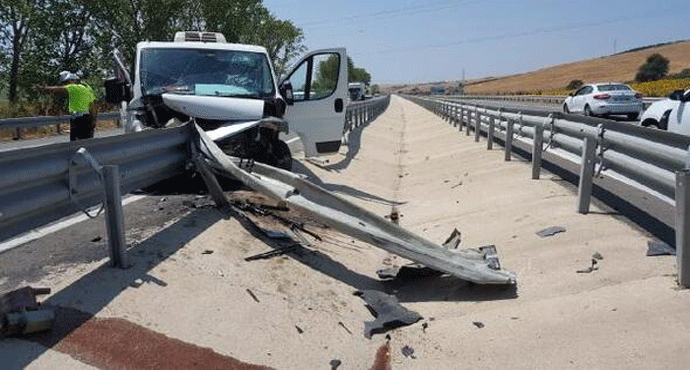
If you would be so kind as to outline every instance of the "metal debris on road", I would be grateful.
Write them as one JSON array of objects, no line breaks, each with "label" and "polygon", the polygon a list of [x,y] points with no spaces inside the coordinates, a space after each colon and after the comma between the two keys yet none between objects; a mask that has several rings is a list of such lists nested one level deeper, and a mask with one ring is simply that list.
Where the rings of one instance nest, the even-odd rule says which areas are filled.
[{"label": "metal debris on road", "polygon": [[348,334],[352,335],[352,332],[344,325],[345,324],[339,321],[338,323]]},{"label": "metal debris on road", "polygon": [[256,260],[265,259],[269,259],[274,257],[281,256],[288,253],[296,250],[300,247],[299,244],[293,244],[291,245],[275,249],[274,250],[257,254],[244,258],[244,260],[248,262]]},{"label": "metal debris on road", "polygon": [[98,242],[102,240],[102,237],[101,236],[97,236],[95,237],[90,241],[93,242]]},{"label": "metal debris on road", "polygon": [[342,361],[338,359],[332,359],[329,363],[330,367],[331,365],[331,370],[337,370],[337,369],[342,363]]},{"label": "metal debris on road", "polygon": [[594,271],[598,270],[598,268],[597,263],[598,265],[597,259],[593,258],[591,260],[591,266],[585,269],[575,271],[578,273],[590,273]]},{"label": "metal debris on road", "polygon": [[300,334],[304,333],[304,330],[297,325],[295,325],[295,327],[298,333]]},{"label": "metal debris on road", "polygon": [[366,321],[364,327],[364,337],[371,338],[372,334],[383,333],[389,330],[402,326],[411,325],[424,318],[416,312],[408,310],[399,303],[397,297],[373,290],[356,291],[354,294],[361,297],[365,301],[367,306],[376,318],[374,321]]},{"label": "metal debris on road", "polygon": [[246,290],[246,292],[258,303],[260,303],[259,299],[256,296],[248,287]]},{"label": "metal debris on road", "polygon": [[485,327],[485,324],[483,322],[475,321],[474,320],[473,325],[474,325],[478,328],[480,329]]},{"label": "metal debris on road", "polygon": [[597,260],[603,260],[604,258],[599,252],[595,252],[592,256],[592,258],[596,259]]},{"label": "metal debris on road", "polygon": [[555,235],[556,234],[567,231],[564,227],[560,226],[554,226],[541,230],[535,234],[543,238]]},{"label": "metal debris on road", "polygon": [[204,255],[212,254],[215,252],[212,250],[205,250],[201,253]]},{"label": "metal debris on road", "polygon": [[652,240],[648,242],[648,249],[645,256],[651,256],[672,255],[676,255],[676,250],[668,244],[658,240]]},{"label": "metal debris on road", "polygon": [[409,357],[413,359],[416,359],[416,357],[414,354],[414,349],[411,347],[407,345],[406,345],[400,349],[402,353],[406,358]]}]

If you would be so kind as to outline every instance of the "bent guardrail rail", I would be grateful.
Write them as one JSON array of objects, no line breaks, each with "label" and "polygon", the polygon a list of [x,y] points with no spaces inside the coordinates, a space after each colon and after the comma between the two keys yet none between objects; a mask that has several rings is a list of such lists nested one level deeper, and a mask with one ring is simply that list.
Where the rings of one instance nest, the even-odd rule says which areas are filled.
[{"label": "bent guardrail rail", "polygon": [[[532,111],[500,108],[487,105],[481,106],[471,101],[448,97],[430,97],[404,96],[408,99],[435,113],[470,135],[471,129],[477,142],[483,134],[487,137],[487,149],[491,149],[496,138],[504,142],[505,160],[510,160],[512,148],[516,146],[532,154],[532,178],[539,178],[542,155],[549,156],[551,161],[579,178],[578,194],[576,208],[579,213],[588,213],[593,183],[609,191],[675,229],[680,285],[690,286],[690,208],[685,205],[690,204],[690,137],[621,122],[571,115],[555,112]],[[626,194],[615,194],[620,188],[625,188]]]}]

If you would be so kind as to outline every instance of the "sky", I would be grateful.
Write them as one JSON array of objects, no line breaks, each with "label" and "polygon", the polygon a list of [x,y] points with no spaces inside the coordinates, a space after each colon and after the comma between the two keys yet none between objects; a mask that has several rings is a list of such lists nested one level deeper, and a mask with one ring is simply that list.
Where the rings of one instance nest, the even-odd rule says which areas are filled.
[{"label": "sky", "polygon": [[347,1],[299,0],[264,0],[264,5],[278,18],[291,20],[304,31],[305,43],[309,50],[344,46],[357,67],[364,67],[372,76],[372,83],[383,84],[462,80],[464,68],[466,79],[508,75],[530,71],[543,67],[602,56],[641,46],[690,38],[690,0],[645,1],[631,0],[532,1],[522,0],[353,0]]}]

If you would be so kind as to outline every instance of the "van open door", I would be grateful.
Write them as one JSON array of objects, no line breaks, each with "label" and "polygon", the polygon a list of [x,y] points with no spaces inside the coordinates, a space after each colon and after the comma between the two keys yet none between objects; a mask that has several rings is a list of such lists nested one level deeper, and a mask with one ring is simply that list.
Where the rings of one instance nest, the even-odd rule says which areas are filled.
[{"label": "van open door", "polygon": [[285,118],[288,122],[290,129],[296,132],[302,141],[306,158],[336,152],[340,149],[344,127],[348,85],[347,57],[345,48],[317,50],[309,53],[300,59],[288,73],[286,78],[281,81],[281,85],[287,81],[291,82],[293,94],[293,105],[288,106]]}]

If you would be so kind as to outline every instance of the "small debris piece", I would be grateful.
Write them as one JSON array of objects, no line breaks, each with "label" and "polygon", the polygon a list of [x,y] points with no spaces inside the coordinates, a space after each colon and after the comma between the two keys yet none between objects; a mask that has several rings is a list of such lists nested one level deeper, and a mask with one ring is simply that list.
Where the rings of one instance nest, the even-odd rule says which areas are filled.
[{"label": "small debris piece", "polygon": [[428,324],[429,323],[426,322],[422,323],[422,330],[425,334],[427,327],[428,329]]},{"label": "small debris piece", "polygon": [[475,321],[473,323],[476,327],[480,329],[483,328],[484,328],[485,324],[483,322]]},{"label": "small debris piece", "polygon": [[453,189],[462,185],[463,185],[462,179],[459,183],[451,187],[451,189]]},{"label": "small debris piece", "polygon": [[98,242],[102,240],[102,237],[101,236],[97,236],[95,237],[90,241],[93,242]]},{"label": "small debris piece", "polygon": [[295,327],[298,333],[301,334],[305,331],[298,326],[296,324]]},{"label": "small debris piece", "polygon": [[566,230],[564,227],[560,226],[554,226],[541,230],[535,234],[543,238],[546,237],[552,236],[558,233],[565,232]]},{"label": "small debris piece", "polygon": [[676,255],[676,249],[661,241],[657,240],[653,240],[648,242],[648,249],[646,255],[647,256],[673,255]]},{"label": "small debris piece", "polygon": [[342,363],[342,361],[338,359],[332,359],[329,363],[330,367],[331,365],[331,370],[337,370],[337,369]]},{"label": "small debris piece", "polygon": [[454,228],[450,235],[445,241],[442,245],[444,247],[449,250],[458,248],[461,242],[461,232],[458,231],[457,228]]},{"label": "small debris piece", "polygon": [[212,250],[205,250],[201,253],[204,255],[212,254],[215,252]]},{"label": "small debris piece", "polygon": [[250,256],[243,259],[248,262],[261,259],[267,259],[283,255],[292,251],[296,250],[299,246],[298,244],[295,244],[279,248],[274,250]]},{"label": "small debris piece", "polygon": [[598,270],[597,261],[597,259],[593,258],[592,258],[591,262],[591,266],[586,269],[578,270],[575,272],[580,273],[590,273],[594,271]]},{"label": "small debris piece", "polygon": [[414,354],[414,349],[411,347],[407,345],[405,345],[401,350],[402,353],[406,358],[409,357],[413,359],[417,359],[416,358]]},{"label": "small debris piece", "polygon": [[272,239],[291,239],[291,236],[284,232],[265,230],[264,229],[264,234],[268,237]]},{"label": "small debris piece", "polygon": [[339,321],[338,323],[348,334],[352,335],[352,332],[344,325],[345,324]]},{"label": "small debris piece", "polygon": [[604,258],[599,252],[595,252],[592,256],[592,258],[596,259],[597,260],[603,260]]},{"label": "small debris piece", "polygon": [[381,333],[385,332],[391,329],[415,323],[424,318],[416,312],[407,309],[399,304],[397,297],[373,290],[356,291],[354,294],[361,297],[366,303],[368,307],[376,318],[374,321],[369,321],[365,322],[364,331],[365,338],[371,338],[372,334]]},{"label": "small debris piece", "polygon": [[246,290],[249,295],[258,303],[260,303],[259,299],[256,296],[248,287]]}]

